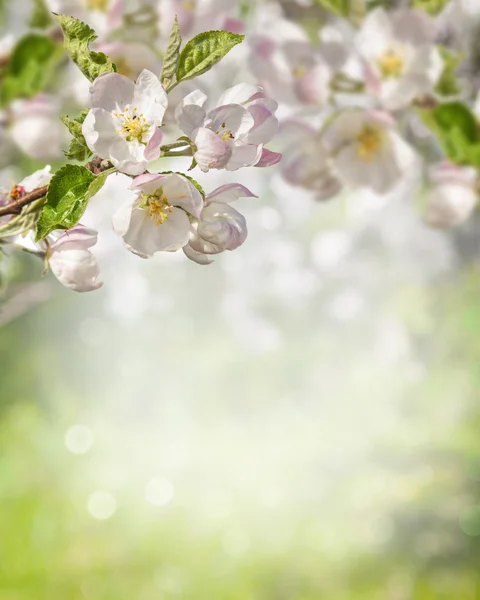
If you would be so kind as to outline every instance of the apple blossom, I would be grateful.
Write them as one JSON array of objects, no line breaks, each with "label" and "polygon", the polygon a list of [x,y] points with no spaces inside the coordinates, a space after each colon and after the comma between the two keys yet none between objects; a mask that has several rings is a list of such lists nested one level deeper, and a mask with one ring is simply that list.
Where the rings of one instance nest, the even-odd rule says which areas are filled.
[{"label": "apple blossom", "polygon": [[452,227],[460,224],[467,220],[473,212],[478,202],[478,191],[476,187],[478,175],[474,168],[458,166],[445,162],[430,168],[429,177],[432,187],[428,193],[427,202],[426,219],[429,224],[436,227]]},{"label": "apple blossom", "polygon": [[245,218],[229,204],[242,197],[257,197],[243,185],[233,183],[221,186],[205,197],[205,206],[198,221],[192,221],[193,233],[189,242],[183,249],[187,257],[199,264],[208,264],[212,262],[210,255],[218,254],[228,250],[234,250],[244,243],[248,233]]},{"label": "apple blossom", "polygon": [[101,287],[102,283],[98,281],[99,267],[96,259],[89,249],[97,243],[97,232],[79,225],[60,235],[54,242],[49,244],[47,251],[48,264],[52,272],[62,285],[77,292],[84,292],[93,291]]},{"label": "apple blossom", "polygon": [[91,90],[92,106],[83,124],[83,134],[89,148],[101,158],[110,160],[118,170],[130,175],[139,175],[145,170],[149,161],[157,159],[160,154],[160,146],[163,135],[160,129],[168,102],[166,94],[158,78],[151,71],[143,70],[136,82],[116,73],[103,74],[95,80]]},{"label": "apple blossom", "polygon": [[239,84],[225,91],[219,101],[216,108],[207,113],[204,107],[207,97],[203,92],[197,90],[187,95],[177,107],[176,114],[178,125],[193,142],[196,148],[194,158],[202,171],[207,172],[211,169],[224,169],[233,171],[246,166],[269,166],[280,160],[282,156],[265,149],[264,144],[270,141],[278,130],[278,121],[275,115],[278,103],[266,97],[261,87],[248,84]]},{"label": "apple blossom", "polygon": [[316,198],[320,200],[326,200],[336,195],[342,189],[342,184],[333,172],[332,167],[332,162],[317,130],[307,124],[297,120],[292,120],[283,124],[281,131],[282,137],[286,147],[281,165],[281,170],[283,178],[292,185],[301,187],[316,192]]},{"label": "apple blossom", "polygon": [[125,245],[130,251],[144,258],[151,257],[155,252],[162,251],[175,252],[187,244],[190,238],[191,225],[190,219],[199,218],[204,204],[202,195],[195,185],[186,177],[180,174],[171,173],[167,174],[144,174],[135,179],[129,189],[137,191],[138,195],[127,202],[113,214],[113,226],[116,233],[122,237]]},{"label": "apple blossom", "polygon": [[306,34],[300,29],[282,19],[277,21],[269,27],[262,30],[260,34],[251,36],[250,68],[258,80],[268,91],[272,95],[280,101],[289,104],[326,105],[331,92],[330,87],[332,71],[318,50],[311,45]]},{"label": "apple blossom", "polygon": [[418,97],[432,92],[443,70],[443,62],[434,43],[435,30],[434,21],[422,10],[406,9],[388,13],[382,8],[377,8],[367,16],[356,39],[356,46],[365,63],[365,74],[368,91],[377,97],[382,105],[389,110],[398,110],[406,107]]},{"label": "apple blossom", "polygon": [[395,129],[395,121],[386,113],[378,111],[370,111],[358,109],[352,109],[341,112],[325,132],[325,143],[331,155],[334,172],[340,181],[352,187],[367,187],[378,193],[387,193],[416,162],[416,154],[410,145],[402,139]]}]

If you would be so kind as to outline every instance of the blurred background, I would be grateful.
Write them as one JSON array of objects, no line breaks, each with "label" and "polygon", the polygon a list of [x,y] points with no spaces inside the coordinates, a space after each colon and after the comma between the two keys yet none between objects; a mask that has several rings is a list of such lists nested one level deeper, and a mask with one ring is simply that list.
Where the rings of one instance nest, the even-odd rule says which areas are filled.
[{"label": "blurred background", "polygon": [[[287,184],[278,170],[245,169],[232,175],[210,173],[197,178],[209,189],[228,181],[241,181],[260,197],[238,202],[249,223],[249,238],[243,247],[205,268],[189,262],[182,254],[162,254],[146,262],[126,252],[110,230],[109,218],[126,185],[122,175],[114,176],[94,200],[86,221],[99,228],[103,288],[84,296],[62,288],[50,274],[40,279],[42,265],[35,257],[14,253],[1,263],[3,281],[0,344],[0,600],[145,600],[178,598],[188,600],[472,600],[480,598],[480,411],[479,223],[474,219],[454,232],[435,231],[421,223],[407,182],[384,198],[366,192],[344,193],[331,202],[318,202],[314,192]],[[67,144],[60,122],[56,141],[56,117],[72,108],[81,109],[82,82],[67,61],[46,90],[59,105],[45,116],[50,143],[32,149],[33,123],[16,136],[10,108],[4,112],[0,181],[5,188],[48,162],[57,169]],[[248,35],[265,19],[262,3],[230,2],[224,15],[213,2],[185,5],[198,19],[185,24],[185,40],[198,29],[221,27],[212,15],[244,22],[247,42],[197,83],[216,97],[227,85],[255,79],[248,67]],[[163,41],[162,3],[150,2],[123,14],[122,31],[144,44],[153,9],[160,22],[152,35]],[[45,4],[3,1],[5,35],[22,36],[33,27],[28,18]],[[287,3],[268,8],[313,31],[326,16],[322,7]],[[79,12],[100,29],[109,3],[78,0],[50,10]],[[100,42],[119,43],[106,27]],[[170,168],[187,168],[188,162],[172,163]],[[56,33],[49,21],[43,31]]]}]

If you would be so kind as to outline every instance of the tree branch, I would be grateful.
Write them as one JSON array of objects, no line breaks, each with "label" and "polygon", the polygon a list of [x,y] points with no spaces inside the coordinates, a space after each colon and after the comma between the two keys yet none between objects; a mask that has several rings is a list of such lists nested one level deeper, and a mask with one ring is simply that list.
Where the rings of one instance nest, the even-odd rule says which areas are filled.
[{"label": "tree branch", "polygon": [[22,212],[23,207],[47,195],[48,185],[42,187],[38,188],[27,194],[3,206],[0,206],[0,216],[14,215],[18,215]]},{"label": "tree branch", "polygon": [[[48,189],[48,185],[36,189],[29,193],[24,195],[18,199],[14,199],[3,206],[0,205],[0,216],[17,215],[21,214],[23,207],[24,207],[46,196]],[[109,169],[111,165],[108,160],[103,160],[98,157],[94,157],[86,166],[91,172],[97,175],[104,171]]]}]

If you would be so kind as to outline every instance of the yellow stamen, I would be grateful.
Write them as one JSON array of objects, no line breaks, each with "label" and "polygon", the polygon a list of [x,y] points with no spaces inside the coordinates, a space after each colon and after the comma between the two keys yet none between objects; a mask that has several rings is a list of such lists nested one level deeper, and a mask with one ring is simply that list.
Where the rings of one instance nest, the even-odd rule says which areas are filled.
[{"label": "yellow stamen", "polygon": [[86,0],[86,5],[87,9],[91,10],[95,10],[103,12],[106,12],[108,7],[109,1],[110,0]]},{"label": "yellow stamen", "polygon": [[307,67],[303,65],[304,66],[298,66],[292,69],[292,74],[295,79],[302,79],[306,75],[308,71]]},{"label": "yellow stamen", "polygon": [[144,201],[142,205],[148,212],[150,218],[154,221],[154,225],[157,226],[162,224],[168,220],[168,216],[172,213],[173,207],[169,202],[167,198],[163,193],[163,190],[159,189],[155,194],[151,195],[142,194]]},{"label": "yellow stamen", "polygon": [[404,73],[405,69],[405,64],[403,58],[399,54],[392,50],[388,50],[377,62],[382,78],[386,79],[393,78],[398,78]]},{"label": "yellow stamen", "polygon": [[365,162],[370,162],[381,147],[384,141],[384,132],[381,130],[370,125],[365,125],[361,132],[359,134],[356,139],[356,148],[358,157]]}]

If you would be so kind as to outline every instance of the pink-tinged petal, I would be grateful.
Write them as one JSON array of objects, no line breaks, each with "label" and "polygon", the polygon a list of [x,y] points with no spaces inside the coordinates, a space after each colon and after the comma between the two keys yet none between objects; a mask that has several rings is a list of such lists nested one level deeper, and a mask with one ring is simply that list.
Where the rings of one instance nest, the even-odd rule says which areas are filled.
[{"label": "pink-tinged petal", "polygon": [[144,172],[147,166],[147,160],[145,160],[144,155],[145,146],[136,142],[127,142],[126,140],[117,137],[116,141],[112,145],[110,149],[110,159],[112,163],[119,171],[128,175],[139,175]]},{"label": "pink-tinged petal", "polygon": [[248,133],[247,139],[249,143],[258,145],[268,143],[278,131],[278,120],[265,106],[258,104],[250,105],[248,109],[254,120],[254,124]]},{"label": "pink-tinged petal", "polygon": [[148,70],[144,69],[136,81],[133,102],[139,113],[144,113],[148,121],[153,123],[157,127],[161,125],[168,105],[168,100],[167,95],[159,79],[155,74]]},{"label": "pink-tinged petal", "polygon": [[118,139],[116,132],[116,128],[111,114],[105,110],[100,108],[94,108],[88,113],[82,126],[82,132],[85,138],[88,147],[93,152],[102,158],[109,158],[110,148],[114,142]]},{"label": "pink-tinged petal", "polygon": [[164,193],[170,204],[181,208],[195,217],[199,218],[204,207],[204,202],[203,197],[199,190],[185,177],[179,174],[174,173],[166,175],[162,186]]},{"label": "pink-tinged petal", "polygon": [[136,177],[132,182],[128,189],[135,191],[140,191],[148,195],[152,194],[156,191],[161,188],[164,181],[169,175],[162,174],[146,173]]},{"label": "pink-tinged petal", "polygon": [[262,154],[262,147],[254,145],[244,145],[240,146],[234,146],[231,152],[231,156],[225,167],[227,170],[232,171],[239,169],[243,167],[256,165],[261,158]]},{"label": "pink-tinged petal", "polygon": [[226,90],[221,96],[217,105],[219,107],[229,104],[243,104],[248,102],[254,96],[259,93],[264,93],[261,87],[256,85],[241,83]]},{"label": "pink-tinged petal", "polygon": [[32,192],[35,188],[41,187],[49,183],[53,176],[51,173],[51,166],[47,164],[47,166],[24,178],[19,184],[19,186],[24,188],[25,192],[28,193]]},{"label": "pink-tinged petal", "polygon": [[117,29],[122,25],[122,21],[123,15],[125,11],[125,4],[124,0],[114,0],[112,5],[108,12],[108,20],[109,30],[113,31]]},{"label": "pink-tinged petal", "polygon": [[163,137],[163,132],[158,128],[156,128],[154,133],[147,145],[144,153],[145,159],[149,161],[158,159],[160,156],[160,148]]},{"label": "pink-tinged petal", "polygon": [[237,183],[233,183],[231,184],[226,184],[216,189],[205,197],[208,205],[213,202],[218,203],[223,203],[228,204],[240,198],[251,197],[259,198],[249,190],[249,189],[242,185]]},{"label": "pink-tinged petal", "polygon": [[296,90],[299,97],[302,101],[308,104],[314,104],[323,105],[327,103],[331,92],[330,87],[331,72],[327,65],[319,64],[308,71],[306,75],[298,80],[296,86]]},{"label": "pink-tinged petal", "polygon": [[232,154],[232,149],[213,131],[203,127],[194,132],[192,139],[197,147],[197,151],[195,154],[195,158],[199,167],[202,171],[206,172],[210,169],[220,169],[225,167],[229,160]]},{"label": "pink-tinged petal", "polygon": [[102,75],[95,80],[91,89],[92,101],[92,108],[101,108],[109,112],[122,111],[127,105],[132,103],[135,91],[135,84],[129,79],[117,73],[108,73]]},{"label": "pink-tinged petal", "polygon": [[54,251],[49,259],[49,267],[60,283],[64,286],[78,292],[84,292],[93,291],[101,287],[102,282],[97,281],[99,274],[99,267],[96,259],[91,252],[87,250],[75,249]]},{"label": "pink-tinged petal", "polygon": [[211,203],[204,211],[202,215],[202,220],[199,222],[197,231],[198,239],[191,240],[190,243],[194,250],[208,254],[215,254],[227,250],[234,250],[244,243],[247,237],[248,233],[245,217],[228,204]]},{"label": "pink-tinged petal", "polygon": [[194,262],[200,265],[208,265],[214,262],[208,255],[202,253],[195,250],[188,244],[183,247],[183,251],[188,258]]},{"label": "pink-tinged petal", "polygon": [[228,31],[234,33],[241,34],[245,33],[246,26],[244,22],[238,19],[228,17],[225,20],[221,28],[223,30]]},{"label": "pink-tinged petal", "polygon": [[50,248],[54,250],[81,249],[87,249],[93,246],[97,243],[98,234],[97,231],[80,225],[78,225],[64,232],[54,243],[50,244]]},{"label": "pink-tinged petal", "polygon": [[265,148],[263,148],[261,157],[258,163],[255,164],[255,167],[268,167],[273,166],[277,164],[281,161],[283,155],[281,153],[277,153],[269,150]]}]

